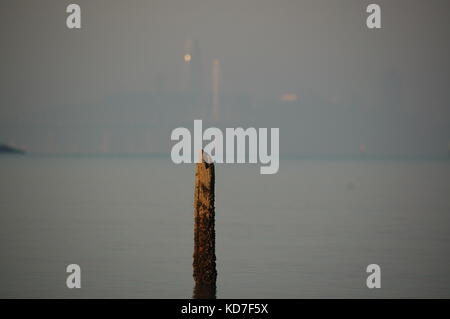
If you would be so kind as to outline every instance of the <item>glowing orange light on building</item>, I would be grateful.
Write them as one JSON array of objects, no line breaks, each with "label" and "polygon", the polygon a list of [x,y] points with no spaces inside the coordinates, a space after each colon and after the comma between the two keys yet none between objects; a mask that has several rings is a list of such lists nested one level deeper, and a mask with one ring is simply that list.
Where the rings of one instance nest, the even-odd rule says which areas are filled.
[{"label": "glowing orange light on building", "polygon": [[280,96],[280,100],[284,102],[293,102],[298,100],[298,96],[295,94],[289,93],[285,93]]}]

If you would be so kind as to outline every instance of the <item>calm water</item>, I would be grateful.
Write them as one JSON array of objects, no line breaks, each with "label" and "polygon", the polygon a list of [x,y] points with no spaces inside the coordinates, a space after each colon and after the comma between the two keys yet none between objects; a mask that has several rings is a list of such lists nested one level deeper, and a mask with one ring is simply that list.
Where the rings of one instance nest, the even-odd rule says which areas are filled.
[{"label": "calm water", "polygon": [[[259,165],[219,165],[216,170],[217,298],[377,297],[450,297],[450,166],[449,162],[353,161],[293,161],[282,161],[278,175],[259,175]],[[193,238],[193,165],[176,166],[168,160],[149,158],[18,157],[2,156],[0,160],[0,297],[60,297],[191,298],[193,289],[192,266]],[[82,289],[67,290],[65,266],[75,262],[82,267]],[[367,290],[365,267],[373,262],[382,267],[382,289]]]}]

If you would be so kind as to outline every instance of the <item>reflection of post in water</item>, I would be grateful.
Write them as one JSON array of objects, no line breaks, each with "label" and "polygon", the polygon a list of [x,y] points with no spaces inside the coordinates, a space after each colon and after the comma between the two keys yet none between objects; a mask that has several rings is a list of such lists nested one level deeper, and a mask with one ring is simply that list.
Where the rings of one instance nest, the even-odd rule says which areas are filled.
[{"label": "reflection of post in water", "polygon": [[213,162],[209,160],[209,156],[205,162],[207,155],[203,156],[202,150],[202,162],[196,164],[195,181],[194,208],[195,227],[194,232],[193,277],[194,275],[195,285],[193,298],[216,298],[216,280],[217,274],[216,267],[215,244],[215,220],[214,193],[215,175]]}]

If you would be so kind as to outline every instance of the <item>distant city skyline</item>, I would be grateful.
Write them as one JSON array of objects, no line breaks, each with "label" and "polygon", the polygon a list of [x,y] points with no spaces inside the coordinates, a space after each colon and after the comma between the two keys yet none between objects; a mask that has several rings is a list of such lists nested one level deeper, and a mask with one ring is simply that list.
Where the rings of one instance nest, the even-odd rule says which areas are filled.
[{"label": "distant city skyline", "polygon": [[170,131],[177,126],[191,126],[194,119],[203,119],[206,125],[222,127],[280,127],[280,155],[336,157],[343,156],[392,157],[448,158],[450,151],[450,93],[448,89],[450,69],[450,21],[446,18],[450,5],[447,1],[378,1],[382,8],[383,29],[369,31],[365,26],[367,1],[349,0],[334,2],[324,0],[292,1],[249,0],[205,3],[198,0],[140,1],[77,1],[82,9],[82,29],[75,31],[67,29],[64,23],[66,3],[57,3],[46,0],[35,3],[7,0],[0,4],[1,38],[0,61],[2,65],[0,107],[0,143],[14,144],[35,153],[170,154]]}]

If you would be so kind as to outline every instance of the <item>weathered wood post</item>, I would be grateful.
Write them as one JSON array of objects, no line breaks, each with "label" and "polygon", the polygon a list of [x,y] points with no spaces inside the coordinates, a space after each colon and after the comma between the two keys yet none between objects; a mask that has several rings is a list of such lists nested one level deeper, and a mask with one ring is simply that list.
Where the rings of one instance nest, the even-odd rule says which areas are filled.
[{"label": "weathered wood post", "polygon": [[214,205],[215,195],[214,191],[215,179],[214,163],[208,159],[210,159],[208,155],[202,151],[201,154],[201,163],[196,163],[195,182],[194,205],[194,217],[195,221],[194,232],[193,276],[195,281],[194,295],[193,298],[216,298],[216,281],[217,275],[216,266],[215,243],[215,209]]}]

